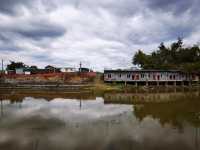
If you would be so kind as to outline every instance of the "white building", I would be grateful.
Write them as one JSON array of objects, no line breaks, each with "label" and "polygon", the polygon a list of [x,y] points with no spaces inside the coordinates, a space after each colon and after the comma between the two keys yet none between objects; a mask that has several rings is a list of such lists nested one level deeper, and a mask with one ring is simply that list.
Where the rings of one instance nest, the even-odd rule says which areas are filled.
[{"label": "white building", "polygon": [[172,81],[172,82],[191,81],[199,81],[199,76],[196,74],[189,74],[176,70],[104,70],[104,81],[107,82],[168,82]]},{"label": "white building", "polygon": [[75,68],[70,67],[66,68],[61,68],[61,72],[77,72],[77,69]]},{"label": "white building", "polygon": [[25,75],[23,74],[27,75],[30,75],[31,73],[30,69],[26,68],[16,68],[15,70],[16,74],[21,75]]}]

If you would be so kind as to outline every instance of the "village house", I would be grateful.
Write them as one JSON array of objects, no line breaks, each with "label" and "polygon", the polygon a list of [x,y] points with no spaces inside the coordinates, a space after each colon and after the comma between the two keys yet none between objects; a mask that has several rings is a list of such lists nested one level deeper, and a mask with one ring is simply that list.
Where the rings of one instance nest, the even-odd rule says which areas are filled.
[{"label": "village house", "polygon": [[45,67],[46,72],[49,73],[57,73],[61,72],[60,69],[61,68],[57,68],[49,65]]},{"label": "village house", "polygon": [[64,73],[69,72],[77,72],[77,69],[75,68],[69,67],[65,67],[67,68],[61,68],[60,71]]},{"label": "village house", "polygon": [[26,75],[30,75],[31,73],[31,69],[29,68],[16,68],[15,71],[16,74],[20,75],[25,74]]},{"label": "village house", "polygon": [[16,75],[14,74],[19,75],[24,75],[39,74],[43,74],[54,73],[58,73],[61,71],[59,70],[61,69],[50,66],[48,66],[43,69],[38,68],[28,67],[15,68],[15,70],[8,70],[7,69],[6,74],[12,75]]},{"label": "village house", "polygon": [[92,72],[94,71],[88,68],[83,68],[82,66],[80,69],[79,67],[79,72],[86,72],[84,73],[88,72]]},{"label": "village house", "polygon": [[104,70],[104,81],[107,82],[122,82],[136,84],[178,84],[187,84],[191,82],[197,82],[199,81],[199,77],[198,75],[193,73],[193,74],[184,73],[184,72],[177,70]]}]

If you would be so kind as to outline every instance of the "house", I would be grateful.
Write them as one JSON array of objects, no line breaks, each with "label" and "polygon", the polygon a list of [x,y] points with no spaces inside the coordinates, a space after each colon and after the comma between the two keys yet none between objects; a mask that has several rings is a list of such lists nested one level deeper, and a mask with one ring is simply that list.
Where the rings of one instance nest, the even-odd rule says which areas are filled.
[{"label": "house", "polygon": [[61,68],[57,68],[49,65],[45,67],[46,73],[57,73],[61,72],[60,69]]},{"label": "house", "polygon": [[21,74],[19,75],[24,74],[24,68],[16,68],[15,71],[16,74]]},{"label": "house", "polygon": [[67,68],[61,68],[60,71],[63,72],[77,72],[76,68],[69,67]]},{"label": "house", "polygon": [[16,68],[15,70],[15,74],[20,75],[25,75],[23,74],[27,75],[30,75],[31,73],[31,69],[29,67],[26,67],[22,68]]},{"label": "house", "polygon": [[79,67],[79,72],[93,72],[91,69],[87,68],[85,68],[81,67],[80,69]]},{"label": "house", "polygon": [[164,83],[170,82],[177,83],[186,82],[190,82],[190,81],[194,82],[198,82],[199,80],[199,76],[196,74],[191,74],[185,73],[181,71],[177,70],[123,70],[117,69],[119,70],[104,70],[104,81],[107,82],[120,82],[139,83],[150,83],[154,82],[157,83],[166,82]]}]

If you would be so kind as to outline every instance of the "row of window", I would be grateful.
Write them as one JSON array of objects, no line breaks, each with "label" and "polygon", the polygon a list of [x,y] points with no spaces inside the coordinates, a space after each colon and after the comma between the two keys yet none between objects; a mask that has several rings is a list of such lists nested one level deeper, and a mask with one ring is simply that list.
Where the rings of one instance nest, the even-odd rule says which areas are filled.
[{"label": "row of window", "polygon": [[[132,79],[135,80],[139,80],[140,76],[142,78],[145,78],[145,74],[141,74],[139,77],[139,75],[132,75]],[[163,77],[162,73],[161,75],[154,75],[152,76],[154,80],[157,80],[155,79],[160,80],[160,78],[164,78]],[[171,80],[175,80],[176,79],[176,75],[168,75],[170,76],[167,75],[168,78],[169,76],[170,81]],[[112,75],[110,74],[107,75],[108,78],[112,78]],[[127,74],[127,78],[131,78],[131,74]],[[120,74],[117,76],[120,78],[123,76]],[[151,78],[150,74],[149,73],[148,78]]]}]

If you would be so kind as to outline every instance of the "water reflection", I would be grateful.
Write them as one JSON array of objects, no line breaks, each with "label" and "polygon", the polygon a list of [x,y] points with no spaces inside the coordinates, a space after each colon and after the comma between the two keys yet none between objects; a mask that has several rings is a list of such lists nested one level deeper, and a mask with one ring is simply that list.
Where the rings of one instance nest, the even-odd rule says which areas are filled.
[{"label": "water reflection", "polygon": [[55,94],[38,94],[18,93],[8,94],[4,93],[1,95],[0,140],[0,149],[4,150],[41,150],[46,149],[50,150],[83,149],[87,150],[90,149],[104,150],[126,149],[130,150],[134,149],[141,150],[163,150],[167,149],[174,150],[180,149],[189,150],[199,150],[200,140],[200,100],[199,91],[194,92],[150,93],[105,93],[100,96],[93,93],[88,93],[81,97],[82,93],[68,93],[63,95]]}]

